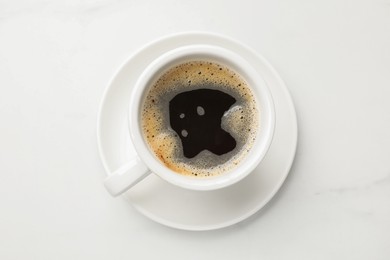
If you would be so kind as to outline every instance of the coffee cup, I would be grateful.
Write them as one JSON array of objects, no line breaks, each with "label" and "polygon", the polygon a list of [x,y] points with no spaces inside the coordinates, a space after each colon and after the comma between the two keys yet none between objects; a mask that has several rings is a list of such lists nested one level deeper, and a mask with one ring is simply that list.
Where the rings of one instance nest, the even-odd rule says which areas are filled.
[{"label": "coffee cup", "polygon": [[188,189],[202,191],[220,189],[234,184],[249,175],[266,155],[273,137],[275,122],[275,117],[273,99],[265,81],[259,73],[247,60],[230,50],[215,45],[189,45],[174,49],[163,54],[151,62],[141,74],[133,87],[129,103],[128,117],[129,133],[137,154],[126,163],[107,177],[104,184],[111,195],[117,196],[129,189],[150,174],[155,174],[171,184]]}]

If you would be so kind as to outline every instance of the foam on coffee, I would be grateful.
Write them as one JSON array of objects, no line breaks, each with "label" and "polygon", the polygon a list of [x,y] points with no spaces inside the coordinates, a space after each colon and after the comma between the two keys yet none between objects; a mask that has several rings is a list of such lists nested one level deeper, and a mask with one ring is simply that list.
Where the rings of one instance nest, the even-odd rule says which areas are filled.
[{"label": "foam on coffee", "polygon": [[[235,168],[250,150],[260,127],[259,122],[260,113],[254,96],[245,80],[233,70],[224,65],[207,61],[191,61],[173,67],[162,73],[151,85],[144,100],[141,118],[144,137],[150,148],[165,166],[180,174],[201,177],[215,176]],[[169,120],[169,102],[179,93],[197,89],[213,89],[222,91],[234,97],[236,101],[225,113],[222,118],[221,127],[235,139],[237,144],[233,150],[225,154],[217,155],[205,149],[193,158],[189,159],[184,156],[182,144],[178,134],[171,128]],[[200,111],[206,114],[207,111]]]}]

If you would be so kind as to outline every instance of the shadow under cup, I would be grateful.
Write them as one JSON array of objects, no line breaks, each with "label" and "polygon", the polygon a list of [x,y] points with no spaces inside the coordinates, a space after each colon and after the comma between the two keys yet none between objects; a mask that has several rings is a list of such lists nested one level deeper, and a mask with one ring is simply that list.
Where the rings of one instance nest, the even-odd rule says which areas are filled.
[{"label": "shadow under cup", "polygon": [[[222,188],[233,184],[247,176],[261,161],[267,152],[272,140],[275,123],[274,107],[271,95],[263,78],[245,59],[230,51],[216,46],[204,45],[192,45],[171,50],[153,61],[143,72],[134,87],[129,106],[129,131],[136,150],[139,157],[149,170],[172,184],[185,188],[196,190],[210,190]],[[157,81],[169,72],[191,63],[199,65],[200,62],[217,64],[238,74],[240,78],[244,80],[253,95],[258,111],[258,125],[251,145],[248,152],[237,161],[236,165],[211,176],[183,174],[174,170],[183,162],[177,161],[173,168],[158,157],[167,155],[157,153],[155,148],[148,139],[143,118],[145,103],[152,104],[150,94]],[[203,85],[192,82],[192,86],[176,84],[174,90],[170,90],[171,98],[182,92],[195,92]],[[176,131],[170,128],[171,135],[176,135],[176,143],[180,144],[174,149],[177,154],[184,154],[179,137],[184,140],[187,132]],[[166,108],[162,120],[169,123],[169,99],[164,99]],[[196,160],[197,156],[191,157],[184,160]],[[198,107],[198,114],[201,115],[204,111]],[[214,86],[212,90],[225,90]],[[184,103],[191,103],[191,97]],[[157,113],[162,109],[156,108]],[[184,118],[185,113],[179,114]],[[150,106],[148,108],[152,110],[155,109]],[[166,128],[170,127],[165,122]],[[229,161],[229,165],[234,164]]]}]

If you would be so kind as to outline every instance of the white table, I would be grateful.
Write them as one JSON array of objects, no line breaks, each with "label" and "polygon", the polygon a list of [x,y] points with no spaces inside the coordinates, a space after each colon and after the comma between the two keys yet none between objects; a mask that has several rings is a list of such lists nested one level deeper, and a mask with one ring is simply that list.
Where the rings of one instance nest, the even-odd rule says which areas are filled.
[{"label": "white table", "polygon": [[[8,1],[0,3],[0,237],[0,259],[266,259],[390,259],[390,4],[384,0],[336,1],[237,1],[231,4],[220,1],[66,1]],[[240,40],[268,58],[286,82],[296,105],[299,128],[299,143],[295,162],[288,178],[280,191],[268,205],[253,217],[232,227],[216,231],[192,232],[175,230],[153,222],[137,212],[124,199],[111,197],[101,184],[105,174],[97,152],[96,135],[97,112],[102,95],[108,81],[126,57],[148,42],[167,34],[189,30],[200,30],[221,33]]]}]

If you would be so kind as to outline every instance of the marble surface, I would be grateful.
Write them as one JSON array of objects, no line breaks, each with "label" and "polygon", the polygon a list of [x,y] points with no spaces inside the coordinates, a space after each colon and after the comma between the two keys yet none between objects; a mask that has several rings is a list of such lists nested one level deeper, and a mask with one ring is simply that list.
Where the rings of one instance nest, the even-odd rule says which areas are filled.
[{"label": "marble surface", "polygon": [[[389,0],[269,1],[237,1],[229,3],[222,1],[138,1],[91,0],[81,1],[20,1],[2,0],[0,4],[0,222],[0,259],[177,259],[390,259],[390,4]],[[171,229],[150,221],[132,208],[125,200],[111,197],[101,184],[105,174],[97,152],[96,135],[97,110],[107,82],[125,58],[150,41],[168,34],[190,30],[217,32],[238,39],[264,55],[284,78],[295,102],[300,132],[296,159],[288,179],[276,197],[259,213],[247,220],[229,228],[207,232],[190,232]]]}]

